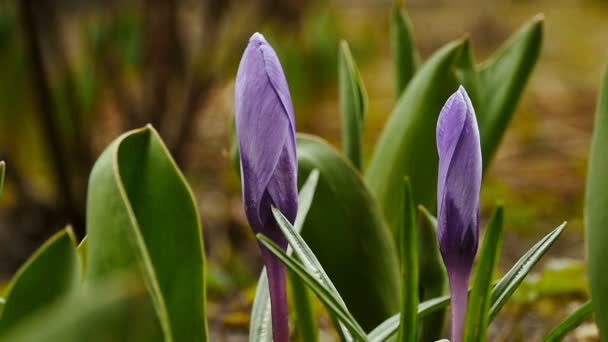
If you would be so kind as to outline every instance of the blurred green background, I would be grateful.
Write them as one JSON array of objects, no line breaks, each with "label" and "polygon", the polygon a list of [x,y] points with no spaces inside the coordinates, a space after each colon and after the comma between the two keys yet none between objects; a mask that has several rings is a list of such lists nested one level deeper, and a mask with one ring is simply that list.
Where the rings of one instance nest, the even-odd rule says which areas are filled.
[{"label": "blurred green background", "polygon": [[[232,1],[196,0],[84,1],[64,0],[4,0],[0,4],[0,158],[7,161],[7,184],[0,200],[0,281],[5,282],[41,242],[69,222],[83,237],[86,182],[92,164],[106,144],[122,132],[151,122],[161,133],[197,195],[200,208],[210,272],[209,285],[211,326],[219,340],[246,333],[252,291],[261,266],[258,249],[242,213],[239,181],[231,166],[229,154],[233,104],[233,81],[242,52],[251,33],[261,31],[277,51],[286,72],[295,106],[298,130],[319,135],[340,147],[340,130],[337,82],[337,47],[342,38],[349,42],[370,96],[365,135],[367,157],[395,103],[393,68],[389,48],[390,0],[316,1],[280,0]],[[503,271],[538,239],[564,220],[569,221],[568,229],[533,276],[526,281],[510,306],[491,327],[492,340],[539,340],[549,327],[587,297],[582,218],[583,186],[595,105],[601,72],[608,59],[608,4],[598,0],[481,1],[411,0],[406,2],[418,48],[424,58],[450,40],[469,35],[479,62],[489,55],[521,24],[538,13],[544,13],[546,26],[542,54],[515,117],[484,182],[482,217],[486,218],[497,199],[505,203],[507,233],[500,267]],[[575,330],[572,340],[593,340],[596,333],[590,323]]]}]

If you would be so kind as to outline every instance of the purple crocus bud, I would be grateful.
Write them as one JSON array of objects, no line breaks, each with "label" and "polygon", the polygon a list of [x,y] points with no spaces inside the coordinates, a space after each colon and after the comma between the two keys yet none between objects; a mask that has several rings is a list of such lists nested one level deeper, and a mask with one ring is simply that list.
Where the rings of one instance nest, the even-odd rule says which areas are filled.
[{"label": "purple crocus bud", "polygon": [[447,269],[450,284],[452,316],[452,342],[460,342],[463,337],[464,323],[466,318],[469,280],[478,245],[479,229],[479,202],[482,173],[482,159],[479,132],[474,109],[465,89],[461,86],[447,101],[440,113],[437,125],[437,145],[439,157],[439,167],[437,197],[438,201],[438,240],[441,253]]},{"label": "purple crocus bud", "polygon": [[[287,243],[272,215],[271,206],[276,206],[293,224],[297,212],[297,165],[294,111],[286,78],[276,53],[260,33],[254,33],[242,57],[237,74],[235,88],[235,108],[237,135],[239,140],[244,209],[248,220],[255,233],[263,233],[284,249],[288,248]],[[284,265],[262,246],[262,253],[268,276],[270,293],[274,342],[288,341],[288,313]]]}]

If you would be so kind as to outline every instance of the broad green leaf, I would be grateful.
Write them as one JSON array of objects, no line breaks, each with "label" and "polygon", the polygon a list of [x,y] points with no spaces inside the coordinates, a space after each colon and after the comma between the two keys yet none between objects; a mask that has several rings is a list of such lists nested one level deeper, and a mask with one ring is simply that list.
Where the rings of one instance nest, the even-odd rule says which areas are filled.
[{"label": "broad green leaf", "polygon": [[[272,342],[272,325],[268,280],[265,267],[260,274],[252,307],[249,335],[249,341],[254,342]],[[301,188],[298,197],[298,212],[294,224],[294,230],[300,233],[313,200],[319,177],[319,170],[313,170],[309,175],[304,184]],[[287,255],[291,255],[291,248],[288,247]]]},{"label": "broad green leaf", "polygon": [[365,330],[369,330],[399,310],[399,269],[398,256],[394,241],[378,207],[356,169],[334,149],[320,139],[306,135],[299,135],[298,142],[299,173],[302,180],[314,169],[319,169],[320,177],[316,194],[302,231],[302,235],[322,265],[353,315]]},{"label": "broad green leaf", "polygon": [[412,26],[409,17],[404,9],[397,5],[392,7],[390,28],[391,38],[391,47],[393,60],[395,67],[396,98],[399,98],[414,75],[418,67],[420,58],[414,42],[412,31]]},{"label": "broad green leaf", "polygon": [[419,301],[418,266],[418,252],[417,247],[418,241],[417,236],[416,211],[409,180],[407,178],[404,185],[403,208],[403,216],[402,223],[398,232],[399,240],[400,264],[401,286],[401,322],[399,330],[399,341],[417,342],[417,312]]},{"label": "broad green leaf", "polygon": [[143,286],[140,284],[113,279],[102,286],[97,285],[86,291],[78,291],[25,318],[6,330],[0,330],[0,342],[25,342],[48,341],[74,342],[141,341],[153,341],[154,329],[151,325],[151,321],[146,320],[146,312],[152,309],[146,306],[151,303],[145,298]]},{"label": "broad green leaf", "polygon": [[[437,228],[437,221],[428,211],[424,206],[418,206],[418,225],[419,229],[418,240],[418,251],[426,251],[423,253],[419,253],[419,271],[421,294],[421,300],[425,301],[445,295],[448,281],[447,274],[439,249],[436,232]],[[423,319],[420,326],[420,341],[435,341],[441,338],[445,320],[446,310],[444,308],[435,311]]]},{"label": "broad green leaf", "polygon": [[562,233],[566,225],[566,221],[538,242],[519,259],[516,263],[501,279],[496,285],[492,292],[492,304],[490,310],[490,314],[489,323],[493,320],[517,288],[532,269]]},{"label": "broad green leaf", "polygon": [[402,180],[405,175],[410,176],[415,202],[430,207],[434,206],[437,178],[438,157],[436,151],[435,139],[436,123],[440,110],[450,94],[456,90],[459,84],[455,73],[454,63],[463,49],[464,41],[456,41],[447,45],[432,55],[427,62],[423,64],[405,89],[380,136],[365,175],[365,180],[377,200],[394,235],[401,217],[399,201],[394,200],[400,196]]},{"label": "broad green leaf", "polygon": [[[517,261],[515,265],[500,280],[492,289],[492,302],[489,321],[491,322],[525,277],[561,234],[564,228],[566,223],[564,223],[557,228],[542,239]],[[392,336],[396,335],[399,327],[400,318],[400,314],[396,314],[386,320],[375,328],[367,337],[372,341],[383,341]],[[448,295],[427,300],[419,304],[418,309],[418,320],[423,319],[429,315],[445,308],[450,303],[450,296]],[[429,218],[432,218],[429,213]]]},{"label": "broad green leaf", "polygon": [[357,340],[364,341],[368,340],[365,333],[352,316],[343,306],[337,298],[319,281],[317,277],[309,273],[303,265],[292,257],[287,255],[284,251],[271,240],[261,234],[257,234],[258,240],[282,262],[286,265],[288,269],[294,273],[303,280],[325,305],[331,313],[335,315],[349,330]]},{"label": "broad green leaf", "polygon": [[606,68],[600,92],[595,120],[587,178],[585,200],[585,218],[587,253],[589,279],[591,291],[591,297],[595,307],[595,317],[602,341],[608,341],[608,272],[606,272],[605,263],[608,258],[608,209],[608,152],[607,148],[608,140],[608,68]]},{"label": "broad green leaf", "polygon": [[[310,248],[302,238],[295,230],[279,210],[273,207],[272,210],[274,217],[279,227],[286,238],[289,244],[307,271],[315,276],[316,280],[320,282],[330,293],[337,301],[345,311],[348,311],[344,301],[320,263]],[[341,335],[345,337],[347,341],[353,340],[352,339],[348,331],[342,324],[342,322],[337,322],[341,331]]]},{"label": "broad green leaf", "polygon": [[591,301],[588,301],[571,314],[551,330],[548,335],[544,338],[544,342],[557,342],[561,341],[566,335],[577,327],[589,317],[593,312],[593,305]]},{"label": "broad green leaf", "polygon": [[362,167],[363,155],[363,138],[365,119],[367,108],[367,94],[361,77],[347,42],[341,40],[339,57],[338,68],[341,115],[342,129],[342,139],[344,152],[346,156],[359,171]]},{"label": "broad green leaf", "polygon": [[464,341],[471,342],[483,342],[487,340],[487,329],[489,322],[489,311],[491,302],[492,276],[500,255],[503,232],[503,206],[498,206],[491,218],[486,231],[476,267],[469,299],[464,337]]},{"label": "broad green leaf", "polygon": [[529,78],[539,56],[543,38],[543,15],[538,15],[525,25],[507,41],[489,61],[480,66],[479,70],[480,90],[480,106],[476,108],[480,132],[484,171],[488,167],[509,124]]},{"label": "broad green leaf", "polygon": [[80,281],[80,267],[75,244],[75,239],[72,231],[69,227],[55,234],[38,249],[18,271],[5,290],[3,296],[6,301],[1,314],[0,323],[0,331],[5,331],[23,319],[43,309],[78,289]]},{"label": "broad green leaf", "polygon": [[4,161],[0,161],[0,193],[2,193],[4,184],[5,172],[5,163]]},{"label": "broad green leaf", "polygon": [[483,114],[479,112],[479,106],[481,94],[479,74],[476,69],[475,60],[470,40],[466,39],[463,44],[462,50],[454,62],[454,71],[460,83],[466,90],[476,111],[476,118]]},{"label": "broad green leaf", "polygon": [[207,341],[205,278],[205,270],[201,228],[195,199],[186,181],[156,131],[150,125],[121,135],[105,150],[94,166],[90,176],[87,203],[87,283],[88,287],[123,272],[136,273],[144,282],[154,309],[149,320],[159,322],[165,341]]}]

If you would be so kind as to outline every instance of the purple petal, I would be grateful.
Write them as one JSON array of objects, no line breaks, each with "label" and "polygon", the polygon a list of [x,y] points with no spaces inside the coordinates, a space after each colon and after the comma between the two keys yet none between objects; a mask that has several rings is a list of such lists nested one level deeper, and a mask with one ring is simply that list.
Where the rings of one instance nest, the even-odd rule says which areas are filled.
[{"label": "purple petal", "polygon": [[[242,173],[243,197],[247,218],[255,231],[259,232],[274,224],[269,205],[273,204],[293,222],[297,208],[297,160],[295,146],[295,129],[293,108],[287,83],[277,55],[261,34],[256,33],[251,38],[240,63],[235,86],[235,106],[237,133],[239,141]],[[271,201],[262,201],[267,191]]]},{"label": "purple petal", "polygon": [[441,253],[449,275],[451,292],[454,299],[452,307],[452,341],[460,341],[466,315],[468,282],[477,250],[479,231],[479,201],[482,173],[482,162],[479,132],[474,110],[465,89],[461,87],[447,101],[439,116],[437,128],[437,144],[439,156],[438,190],[437,194],[438,204],[438,240]]}]

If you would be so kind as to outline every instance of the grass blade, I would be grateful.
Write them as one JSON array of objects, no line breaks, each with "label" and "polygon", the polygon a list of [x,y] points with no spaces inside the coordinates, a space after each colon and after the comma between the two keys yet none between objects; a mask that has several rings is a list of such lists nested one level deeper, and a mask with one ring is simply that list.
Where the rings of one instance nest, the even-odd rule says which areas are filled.
[{"label": "grass blade", "polygon": [[489,312],[491,297],[491,288],[492,276],[500,254],[503,232],[503,210],[502,206],[498,206],[489,222],[486,234],[484,238],[475,273],[470,297],[465,330],[464,340],[473,342],[478,341],[482,342],[486,340],[487,329],[489,317]]},{"label": "grass blade", "polygon": [[561,341],[567,334],[578,326],[586,319],[592,314],[593,310],[592,302],[588,300],[588,302],[579,307],[579,308],[556,326],[554,327],[544,339],[544,342],[557,342]]},{"label": "grass blade", "polygon": [[403,207],[403,222],[398,232],[400,257],[401,261],[400,265],[401,281],[401,322],[399,330],[399,341],[416,342],[417,338],[417,312],[419,299],[418,288],[418,264],[416,212],[409,179],[406,178],[404,186]]},{"label": "grass blade", "polygon": [[567,222],[564,222],[554,230],[542,239],[520,258],[516,263],[501,279],[496,285],[492,294],[492,304],[490,310],[490,314],[489,323],[493,320],[504,305],[531,270],[544,255],[562,233]]},{"label": "grass blade", "polygon": [[271,240],[262,234],[257,234],[258,240],[285,265],[291,271],[299,277],[318,297],[325,305],[332,314],[338,317],[341,323],[345,325],[357,340],[367,341],[366,334],[353,318],[340,301],[341,299],[333,294],[325,286],[317,277],[319,275],[313,275],[306,270],[304,265],[292,257],[287,255],[284,251]]}]

